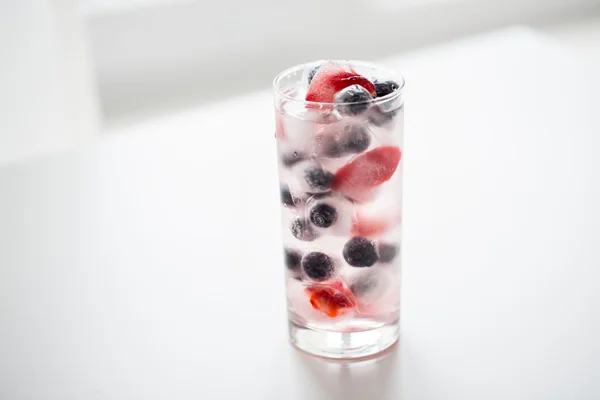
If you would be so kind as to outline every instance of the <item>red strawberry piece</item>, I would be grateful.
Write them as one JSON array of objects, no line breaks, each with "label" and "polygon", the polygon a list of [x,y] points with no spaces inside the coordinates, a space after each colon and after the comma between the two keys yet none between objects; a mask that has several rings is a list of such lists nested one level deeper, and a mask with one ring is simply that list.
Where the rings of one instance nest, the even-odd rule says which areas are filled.
[{"label": "red strawberry piece", "polygon": [[357,218],[352,220],[352,225],[351,234],[354,236],[360,236],[360,237],[377,235],[387,231],[389,225],[388,222],[385,218],[368,220]]},{"label": "red strawberry piece", "polygon": [[401,158],[401,150],[395,146],[382,146],[362,154],[338,170],[334,177],[331,189],[339,191],[351,198],[356,199],[365,198],[365,193],[387,181],[391,178],[396,170]]},{"label": "red strawberry piece", "polygon": [[376,94],[374,84],[366,78],[354,72],[345,71],[338,64],[328,64],[319,69],[313,78],[306,94],[306,101],[329,103],[333,103],[335,94],[346,87],[358,84],[363,87],[371,93],[375,97]]},{"label": "red strawberry piece", "polygon": [[309,300],[314,309],[320,311],[329,317],[334,318],[341,314],[348,309],[353,307],[357,304],[354,296],[348,287],[342,282],[338,281],[328,285],[317,285],[306,289],[306,292],[309,296]]},{"label": "red strawberry piece", "polygon": [[364,237],[379,235],[387,231],[397,225],[402,220],[399,214],[391,216],[387,215],[383,215],[372,216],[356,213],[355,217],[352,220],[352,226],[351,233],[353,236]]}]

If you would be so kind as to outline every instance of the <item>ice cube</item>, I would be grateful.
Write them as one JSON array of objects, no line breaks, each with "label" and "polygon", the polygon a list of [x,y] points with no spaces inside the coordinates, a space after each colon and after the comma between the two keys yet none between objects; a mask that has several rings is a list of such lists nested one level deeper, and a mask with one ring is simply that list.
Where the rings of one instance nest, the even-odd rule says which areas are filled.
[{"label": "ice cube", "polygon": [[389,263],[393,261],[399,257],[400,249],[400,245],[392,243],[384,242],[380,242],[378,246],[379,262],[384,263]]},{"label": "ice cube", "polygon": [[315,229],[325,235],[338,236],[346,236],[350,235],[352,229],[355,212],[354,204],[344,197],[330,192],[332,194],[328,197],[320,199],[311,198],[307,201],[306,205],[310,219],[312,220],[314,216],[310,214],[314,212],[315,208],[323,204],[330,206],[335,209],[336,215],[335,222],[329,226],[324,228],[312,223],[315,225]]},{"label": "ice cube", "polygon": [[287,114],[283,116],[282,124],[285,141],[291,146],[297,147],[300,150],[304,150],[314,139],[317,127],[315,123],[309,120],[303,119],[293,114]]},{"label": "ice cube", "polygon": [[334,62],[328,62],[321,67],[316,74],[310,84],[305,98],[309,101],[323,103],[333,103],[335,99],[336,94],[349,86],[356,85],[365,88],[370,95],[374,95],[375,91],[373,83],[363,76],[351,69]]},{"label": "ice cube", "polygon": [[320,68],[322,65],[326,64],[326,60],[319,60],[309,65],[303,70],[302,81],[301,83],[305,90],[307,89],[314,76]]},{"label": "ice cube", "polygon": [[362,120],[355,118],[345,118],[337,123],[317,125],[316,133],[318,146],[316,151],[319,156],[331,158],[337,158],[358,153],[365,151],[369,147],[371,139],[371,134],[367,125]]},{"label": "ice cube", "polygon": [[312,194],[307,198],[305,213],[316,231],[323,235],[332,236],[348,236],[351,231],[354,212],[353,205],[350,201],[331,192],[325,192],[322,194]]},{"label": "ice cube", "polygon": [[309,242],[313,241],[319,237],[319,235],[314,229],[311,225],[309,221],[300,217],[296,217],[292,222],[290,226],[290,229],[294,237],[302,241]]},{"label": "ice cube", "polygon": [[401,222],[401,205],[396,196],[388,194],[377,197],[374,201],[364,204],[356,204],[354,218],[352,224],[352,235],[371,237],[379,236],[395,229]]},{"label": "ice cube", "polygon": [[309,286],[306,290],[310,303],[314,309],[331,318],[335,318],[344,314],[353,309],[356,304],[355,298],[343,281],[335,281],[327,284],[318,284]]},{"label": "ice cube", "polygon": [[349,283],[350,290],[363,306],[367,306],[371,305],[383,299],[387,296],[394,286],[395,279],[391,274],[386,271],[382,271],[375,266],[366,271],[356,274],[350,278]]},{"label": "ice cube", "polygon": [[319,161],[314,159],[308,159],[310,160],[300,161],[291,167],[291,171],[293,175],[293,180],[289,182],[290,186],[295,192],[314,193],[328,192],[333,179],[333,174],[323,167]]}]

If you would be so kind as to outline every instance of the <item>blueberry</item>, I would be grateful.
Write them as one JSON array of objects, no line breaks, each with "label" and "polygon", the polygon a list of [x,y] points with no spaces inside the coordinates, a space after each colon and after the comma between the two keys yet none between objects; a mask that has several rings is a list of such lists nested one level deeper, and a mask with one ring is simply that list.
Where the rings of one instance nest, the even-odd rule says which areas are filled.
[{"label": "blueberry", "polygon": [[362,125],[354,125],[349,129],[346,145],[346,149],[350,152],[354,153],[358,153],[366,150],[369,146],[370,142],[370,138],[369,133],[366,128]]},{"label": "blueberry", "polygon": [[359,85],[352,85],[337,93],[334,99],[335,103],[341,103],[336,107],[340,113],[347,115],[357,115],[367,110],[370,105],[369,101],[372,100],[372,96],[366,89]]},{"label": "blueberry", "polygon": [[281,200],[284,205],[288,207],[295,207],[303,201],[300,198],[293,196],[289,188],[290,187],[286,185],[282,185],[280,189],[280,194]]},{"label": "blueberry", "polygon": [[290,167],[305,159],[304,155],[301,154],[296,151],[295,150],[292,154],[288,154],[283,156],[282,158],[282,162],[285,167]]},{"label": "blueberry", "polygon": [[325,143],[324,152],[325,155],[331,157],[340,157],[347,154],[362,152],[367,149],[370,143],[370,137],[367,128],[361,124],[355,124],[351,125],[346,125],[341,133],[337,133],[330,138],[328,142]]},{"label": "blueberry", "polygon": [[321,190],[327,190],[330,186],[333,180],[334,176],[332,173],[325,171],[319,167],[312,167],[305,170],[304,175],[305,180],[310,187],[314,189]]},{"label": "blueberry", "polygon": [[283,204],[289,207],[293,207],[295,206],[289,187],[285,186],[282,186],[280,190],[280,194],[281,200]]},{"label": "blueberry", "polygon": [[319,236],[310,225],[307,220],[296,217],[292,223],[290,228],[293,236],[300,240],[309,242],[314,240]]},{"label": "blueberry", "polygon": [[380,261],[385,263],[389,262],[393,260],[397,254],[398,250],[397,246],[391,244],[381,243],[379,245],[379,259]]},{"label": "blueberry", "polygon": [[342,157],[345,153],[345,147],[343,141],[342,134],[337,133],[324,140],[323,145],[323,154],[328,157]]},{"label": "blueberry", "polygon": [[312,81],[312,80],[319,69],[323,64],[324,63],[320,63],[320,64],[314,67],[308,74],[308,82],[309,86],[310,84]]},{"label": "blueberry", "polygon": [[286,266],[289,270],[293,271],[297,271],[300,269],[301,263],[301,254],[297,251],[286,248],[284,248],[284,258]]},{"label": "blueberry", "polygon": [[376,93],[376,96],[379,97],[385,96],[392,93],[399,88],[399,86],[396,82],[389,80],[391,81],[379,82],[374,82],[375,89]]},{"label": "blueberry", "polygon": [[343,249],[343,256],[347,263],[355,267],[371,267],[377,260],[377,254],[375,246],[373,242],[363,237],[356,237],[349,240],[345,245]]},{"label": "blueberry", "polygon": [[331,226],[335,222],[337,218],[337,212],[335,208],[330,205],[325,203],[321,203],[312,208],[310,212],[310,219],[313,224],[319,227],[323,228],[327,228]]},{"label": "blueberry", "polygon": [[334,270],[334,264],[332,259],[324,253],[318,252],[312,252],[302,257],[301,265],[303,270],[308,277],[316,281],[322,281],[332,277]]}]

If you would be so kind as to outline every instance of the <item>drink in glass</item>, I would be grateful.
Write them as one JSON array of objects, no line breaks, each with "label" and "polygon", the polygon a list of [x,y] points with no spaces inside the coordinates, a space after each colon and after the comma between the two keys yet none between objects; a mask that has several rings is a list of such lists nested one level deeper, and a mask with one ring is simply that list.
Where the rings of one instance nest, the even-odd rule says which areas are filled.
[{"label": "drink in glass", "polygon": [[274,82],[276,134],[281,201],[283,248],[290,335],[293,344],[310,353],[333,358],[357,358],[377,353],[394,344],[398,338],[399,325],[401,220],[402,215],[403,97],[404,79],[393,72],[369,63],[354,61],[319,61],[290,68],[278,75]]}]

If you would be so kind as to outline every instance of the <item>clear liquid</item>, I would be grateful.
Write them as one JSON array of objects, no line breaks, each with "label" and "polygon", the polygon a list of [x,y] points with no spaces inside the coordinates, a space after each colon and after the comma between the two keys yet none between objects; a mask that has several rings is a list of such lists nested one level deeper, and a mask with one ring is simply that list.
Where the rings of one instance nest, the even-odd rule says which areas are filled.
[{"label": "clear liquid", "polygon": [[[357,116],[343,116],[334,110],[307,110],[295,104],[277,104],[277,142],[280,184],[289,190],[294,202],[281,206],[283,241],[284,247],[302,256],[316,251],[329,255],[334,265],[334,273],[322,282],[311,279],[302,267],[286,269],[286,286],[289,317],[293,324],[315,330],[341,333],[370,331],[398,322],[400,295],[402,160],[389,180],[375,187],[358,201],[350,201],[344,193],[310,186],[305,177],[307,168],[318,167],[332,174],[365,153],[381,147],[394,146],[403,149],[403,107],[391,111],[382,117],[381,110],[373,108]],[[364,237],[376,246],[379,260],[369,267],[351,266],[344,257],[344,246],[355,236]],[[333,286],[337,292],[348,298],[350,305],[341,307],[332,317],[327,300],[324,308],[311,302],[314,288]],[[357,125],[362,127],[369,135],[368,147],[359,151],[335,151],[343,147],[345,132]],[[311,210],[316,206],[324,203],[334,208],[337,216],[334,223],[327,227],[316,226],[311,221]],[[307,223],[309,235],[294,235],[294,222],[297,218]],[[382,245],[396,250],[395,256],[386,255]]]}]

